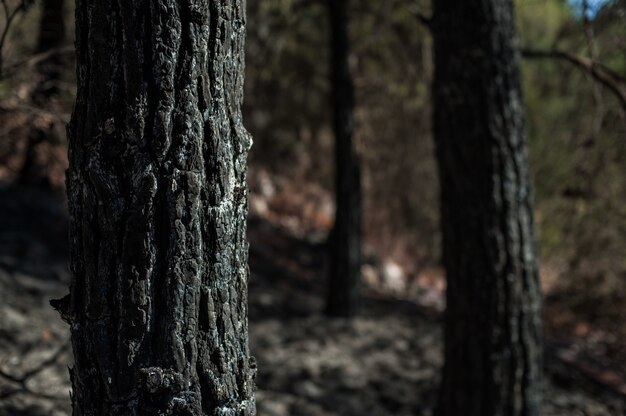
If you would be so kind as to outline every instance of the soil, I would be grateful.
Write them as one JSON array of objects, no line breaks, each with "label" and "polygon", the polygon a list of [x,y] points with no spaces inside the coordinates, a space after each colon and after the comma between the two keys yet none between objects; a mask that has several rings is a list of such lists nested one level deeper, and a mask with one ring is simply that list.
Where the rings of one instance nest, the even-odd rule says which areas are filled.
[{"label": "soil", "polygon": [[[258,363],[257,396],[258,414],[262,416],[312,415],[432,415],[442,361],[441,310],[429,296],[402,297],[372,283],[365,288],[361,314],[355,319],[329,319],[321,314],[325,271],[325,247],[319,234],[295,233],[273,221],[258,216],[251,218],[249,227],[251,276],[250,283],[250,345]],[[57,193],[34,188],[0,188],[0,416],[61,416],[70,414],[68,367],[71,363],[68,327],[48,304],[49,299],[64,296],[70,278],[67,269],[67,221],[63,198]],[[546,373],[544,391],[544,415],[614,416],[626,414],[626,391],[622,392],[620,375],[615,370],[619,363],[607,363],[601,368],[577,359],[580,350],[574,343],[561,340],[548,343],[546,351]]]}]

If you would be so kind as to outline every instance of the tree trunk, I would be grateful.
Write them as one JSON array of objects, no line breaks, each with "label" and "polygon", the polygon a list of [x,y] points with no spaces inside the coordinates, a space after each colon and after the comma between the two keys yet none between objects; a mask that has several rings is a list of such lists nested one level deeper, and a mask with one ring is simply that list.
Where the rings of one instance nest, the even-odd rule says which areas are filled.
[{"label": "tree trunk", "polygon": [[443,242],[443,260],[447,273],[447,307],[445,315],[445,364],[438,412],[440,416],[539,415],[542,328],[531,188],[529,176],[518,63],[519,59],[512,0],[474,0],[468,1],[436,0],[432,24],[436,67],[434,85],[434,129],[440,178]]},{"label": "tree trunk", "polygon": [[248,350],[247,315],[248,246],[246,240],[247,195],[246,156],[252,141],[243,125],[241,111],[244,64],[245,0],[128,0],[122,1],[76,0],[77,98],[69,129],[69,167],[67,180],[71,227],[71,270],[73,278],[69,296],[53,303],[70,324],[75,363],[71,371],[74,415],[255,415],[254,388],[255,363]]},{"label": "tree trunk", "polygon": [[[40,24],[40,28],[37,49],[37,53],[44,53],[62,46],[65,41],[64,0],[44,0]],[[53,95],[57,94],[59,89],[57,84],[63,69],[63,62],[60,54],[57,53],[42,61],[37,66],[41,79],[34,93],[36,99],[46,99]]]},{"label": "tree trunk", "polygon": [[336,165],[335,182],[336,204],[335,224],[329,239],[330,256],[331,262],[329,281],[327,288],[327,313],[332,316],[352,316],[358,311],[359,297],[361,254],[361,192],[359,159],[353,141],[354,119],[354,97],[353,86],[348,64],[349,48],[349,39],[347,27],[347,0],[328,0],[331,28],[331,81]]},{"label": "tree trunk", "polygon": [[[38,160],[41,146],[46,143],[52,143],[56,137],[53,123],[48,129],[34,127],[30,130],[23,164],[18,179],[20,183],[25,184],[49,185],[49,180],[46,170],[46,166],[42,166],[42,161]],[[38,42],[36,52],[45,53],[62,46],[65,41],[64,0],[43,0],[42,13],[40,21]],[[51,104],[50,100],[59,94],[59,82],[64,67],[62,58],[60,54],[53,54],[37,64],[39,78],[31,94],[31,100],[38,106],[44,108],[50,108]]]}]

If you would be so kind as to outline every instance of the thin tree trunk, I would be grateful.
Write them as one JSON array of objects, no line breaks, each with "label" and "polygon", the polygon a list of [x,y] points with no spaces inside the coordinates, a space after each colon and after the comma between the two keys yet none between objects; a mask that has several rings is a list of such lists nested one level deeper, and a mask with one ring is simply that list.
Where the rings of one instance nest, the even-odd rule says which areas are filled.
[{"label": "thin tree trunk", "polygon": [[[39,54],[61,47],[65,40],[64,0],[44,0],[42,6],[42,12],[39,29],[39,36],[36,51]],[[46,168],[38,158],[41,144],[53,142],[54,130],[53,125],[52,128],[45,129],[33,127],[29,132],[24,161],[19,174],[19,183],[26,184],[49,185]],[[50,102],[59,92],[58,84],[64,68],[63,60],[60,54],[53,54],[36,65],[39,78],[31,94],[31,100],[40,107],[50,107]]]},{"label": "thin tree trunk", "polygon": [[438,412],[439,416],[533,416],[539,414],[542,328],[531,188],[529,176],[518,63],[519,59],[512,0],[474,0],[468,1],[436,0],[432,25],[435,55],[434,106],[434,129],[441,185],[441,200],[443,240],[443,260],[447,273],[447,307],[445,315],[445,364]]},{"label": "thin tree trunk", "polygon": [[[65,33],[64,8],[64,4],[65,0],[44,0],[40,24],[40,28],[37,49],[37,53],[43,53],[62,46],[66,39]],[[41,75],[41,79],[35,91],[36,98],[45,99],[50,97],[58,93],[58,81],[63,70],[63,62],[60,54],[52,54],[49,58],[42,61],[37,65],[38,71]]]},{"label": "thin tree trunk", "polygon": [[246,240],[247,195],[246,159],[251,140],[243,125],[241,111],[244,64],[245,0],[128,0],[124,1],[76,0],[76,31],[78,91],[69,131],[69,168],[67,180],[71,227],[71,270],[73,278],[69,297],[52,303],[70,323],[75,363],[71,371],[74,415],[255,415],[254,384],[255,364],[248,351],[247,314],[248,246]]},{"label": "thin tree trunk", "polygon": [[328,0],[331,28],[331,77],[333,116],[333,124],[335,136],[336,170],[335,176],[336,211],[334,228],[331,233],[329,246],[331,262],[329,281],[327,289],[327,313],[332,316],[352,316],[358,311],[361,257],[361,192],[359,159],[353,141],[354,119],[354,98],[353,85],[348,63],[349,49],[349,39],[347,27],[347,0]]}]

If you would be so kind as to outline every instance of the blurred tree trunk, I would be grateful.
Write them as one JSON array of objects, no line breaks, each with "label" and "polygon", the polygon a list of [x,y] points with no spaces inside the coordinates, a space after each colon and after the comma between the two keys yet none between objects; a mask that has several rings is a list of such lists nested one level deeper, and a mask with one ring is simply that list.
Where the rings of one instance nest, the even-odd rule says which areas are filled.
[{"label": "blurred tree trunk", "polygon": [[[54,142],[55,130],[53,121],[48,129],[34,127],[30,130],[23,163],[19,176],[19,182],[23,184],[29,184],[48,185],[48,173],[45,165],[40,159],[39,151],[44,143]],[[61,47],[66,40],[64,16],[64,0],[44,0],[42,6],[42,12],[40,21],[38,42],[36,50],[38,54],[49,52]],[[51,55],[37,64],[37,70],[39,77],[30,96],[33,103],[39,107],[49,109],[51,101],[59,92],[59,83],[64,67],[64,63],[60,53],[52,53]]]},{"label": "blurred tree trunk", "polygon": [[435,65],[434,96],[434,129],[440,177],[443,242],[443,260],[447,273],[447,307],[445,315],[445,364],[438,412],[439,416],[531,416],[539,414],[542,343],[541,305],[534,230],[532,193],[529,176],[518,63],[519,59],[512,0],[474,0],[468,1],[436,0],[431,26],[434,36]]},{"label": "blurred tree trunk", "polygon": [[245,0],[125,1],[78,0],[76,5],[77,99],[69,130],[69,167],[67,180],[71,228],[71,294],[52,303],[70,323],[75,364],[71,371],[74,415],[255,415],[254,386],[255,364],[248,351],[247,314],[248,246],[246,240],[247,195],[246,160],[251,140],[242,123],[241,107],[243,90],[245,15]]},{"label": "blurred tree trunk", "polygon": [[329,282],[327,289],[327,313],[332,316],[350,316],[355,314],[358,308],[359,297],[361,255],[361,192],[359,159],[353,141],[354,119],[354,96],[352,80],[349,69],[349,38],[347,24],[347,0],[328,0],[331,31],[331,78],[333,117],[333,123],[335,138],[336,171],[335,175],[336,211],[334,228],[331,233],[329,243],[331,263]]},{"label": "blurred tree trunk", "polygon": [[[44,53],[61,47],[65,41],[64,0],[43,0],[39,34],[37,46],[37,53]],[[38,64],[38,71],[41,75],[41,79],[38,86],[35,91],[36,95],[47,98],[58,93],[58,82],[63,68],[61,54],[54,53],[48,58]]]}]

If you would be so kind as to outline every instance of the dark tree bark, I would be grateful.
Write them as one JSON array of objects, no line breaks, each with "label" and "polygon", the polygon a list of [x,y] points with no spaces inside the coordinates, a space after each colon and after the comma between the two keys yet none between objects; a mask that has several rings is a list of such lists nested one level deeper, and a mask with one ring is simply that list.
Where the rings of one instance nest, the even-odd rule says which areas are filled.
[{"label": "dark tree bark", "polygon": [[70,324],[75,363],[71,371],[74,415],[255,415],[254,388],[255,362],[249,355],[247,328],[247,284],[248,276],[246,157],[252,141],[242,123],[241,107],[244,66],[245,0],[128,0],[122,1],[78,0],[76,6],[76,34],[78,91],[69,131],[69,167],[67,179],[71,227],[70,231],[72,280],[69,297],[52,303]]},{"label": "dark tree bark", "polygon": [[438,412],[439,416],[518,416],[539,415],[542,327],[531,186],[529,176],[518,63],[519,59],[512,0],[436,0],[432,24],[436,65],[434,85],[434,130],[441,185],[441,199],[443,242],[443,260],[447,273],[447,307],[445,315],[445,364]]},{"label": "dark tree bark", "polygon": [[331,261],[329,281],[327,288],[327,313],[332,316],[352,316],[357,312],[359,301],[361,254],[361,192],[359,159],[353,141],[354,119],[354,98],[353,85],[348,63],[349,51],[349,37],[347,27],[347,0],[328,0],[331,31],[331,85],[332,91],[333,125],[335,137],[336,176],[335,181],[336,205],[335,223],[329,239],[330,257]]}]

